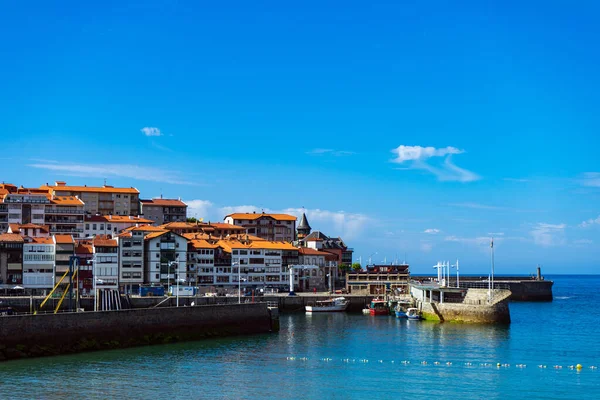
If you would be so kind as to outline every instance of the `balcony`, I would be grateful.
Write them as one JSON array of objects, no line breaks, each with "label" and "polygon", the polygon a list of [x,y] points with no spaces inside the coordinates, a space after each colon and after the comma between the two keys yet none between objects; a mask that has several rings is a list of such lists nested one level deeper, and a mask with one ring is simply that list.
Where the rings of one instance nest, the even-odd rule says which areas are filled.
[{"label": "balcony", "polygon": [[75,214],[82,215],[85,213],[84,212],[83,208],[79,209],[56,209],[46,208],[45,213],[48,214]]},{"label": "balcony", "polygon": [[73,228],[65,229],[67,228],[59,228],[51,227],[50,230],[51,233],[83,233],[83,229]]}]

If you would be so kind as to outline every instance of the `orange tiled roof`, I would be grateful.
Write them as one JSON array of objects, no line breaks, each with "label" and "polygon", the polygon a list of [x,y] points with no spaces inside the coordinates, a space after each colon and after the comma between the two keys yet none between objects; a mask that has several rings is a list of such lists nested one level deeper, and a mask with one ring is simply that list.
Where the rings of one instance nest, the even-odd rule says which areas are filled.
[{"label": "orange tiled roof", "polygon": [[82,206],[84,205],[84,202],[80,199],[74,196],[55,196],[47,195],[48,199],[50,200],[52,204],[63,206],[69,205]]},{"label": "orange tiled roof", "polygon": [[80,244],[76,247],[75,252],[77,254],[93,254],[93,246],[89,244]]},{"label": "orange tiled roof", "polygon": [[220,247],[216,244],[212,244],[205,240],[201,239],[197,240],[191,240],[190,243],[194,249],[214,249],[218,247]]},{"label": "orange tiled roof", "polygon": [[124,231],[129,231],[129,232],[133,231],[152,232],[166,232],[166,230],[160,227],[155,226],[151,225],[142,225],[140,226],[133,226],[125,229]]},{"label": "orange tiled roof", "polygon": [[156,206],[181,207],[187,207],[187,204],[186,204],[180,200],[176,199],[168,199],[157,198],[153,199],[149,199],[143,200],[141,199],[140,201],[143,205]]},{"label": "orange tiled roof", "polygon": [[225,223],[210,223],[210,227],[211,226],[217,229],[226,230],[233,230],[244,231],[247,229],[246,228],[241,226]]},{"label": "orange tiled roof", "polygon": [[325,256],[327,256],[331,254],[329,253],[317,250],[310,248],[305,247],[301,247],[299,248],[298,249],[299,253],[305,255]]},{"label": "orange tiled roof", "polygon": [[117,241],[113,239],[109,239],[109,238],[103,235],[99,235],[93,239],[93,246],[96,247],[117,247],[118,245]]},{"label": "orange tiled roof", "polygon": [[225,216],[230,217],[236,220],[255,220],[264,217],[268,217],[272,218],[276,220],[285,221],[296,221],[297,217],[291,215],[285,214],[280,214],[258,213],[235,213]]},{"label": "orange tiled roof", "polygon": [[250,244],[250,248],[257,249],[263,249],[284,250],[298,250],[298,248],[294,247],[291,243],[287,242],[282,242],[262,241],[257,242],[253,242]]},{"label": "orange tiled roof", "polygon": [[33,238],[30,238],[32,243],[41,244],[49,244],[54,245],[54,242],[52,237],[37,237]]},{"label": "orange tiled roof", "polygon": [[23,243],[24,241],[22,237],[18,234],[14,233],[3,233],[5,234],[0,234],[0,242],[10,242]]},{"label": "orange tiled roof", "polygon": [[163,230],[161,230],[161,231],[149,233],[144,238],[144,240],[149,240],[154,238],[159,237],[167,233],[169,231]]},{"label": "orange tiled roof", "polygon": [[70,235],[64,235],[56,234],[58,235],[54,235],[54,236],[56,243],[67,244],[75,243],[74,242],[73,237]]},{"label": "orange tiled roof", "polygon": [[139,194],[139,191],[135,188],[117,188],[110,186],[97,187],[79,186],[75,186],[59,185],[55,186],[51,185],[43,185],[39,188],[50,192],[54,191],[63,192],[84,192],[107,193],[134,194]]},{"label": "orange tiled roof", "polygon": [[22,229],[39,229],[43,231],[48,232],[49,230],[48,226],[44,225],[38,225],[31,223],[27,223],[29,224],[17,225],[17,226],[19,230]]},{"label": "orange tiled roof", "polygon": [[194,232],[190,233],[185,233],[181,235],[186,238],[188,240],[204,240],[208,239],[209,235],[205,233],[201,232]]},{"label": "orange tiled roof", "polygon": [[177,221],[175,222],[171,222],[160,225],[161,228],[166,229],[201,229],[205,228],[208,224],[199,223],[199,224],[187,222]]},{"label": "orange tiled roof", "polygon": [[154,223],[154,221],[140,217],[135,216],[109,215],[85,215],[85,222],[94,222],[117,223],[122,223],[145,224],[150,224]]}]

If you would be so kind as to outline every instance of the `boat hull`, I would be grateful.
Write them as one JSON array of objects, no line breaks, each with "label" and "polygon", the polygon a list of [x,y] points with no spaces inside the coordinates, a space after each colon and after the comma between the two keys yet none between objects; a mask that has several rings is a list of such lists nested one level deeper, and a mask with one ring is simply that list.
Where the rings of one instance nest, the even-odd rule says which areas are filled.
[{"label": "boat hull", "polygon": [[348,305],[344,305],[344,306],[321,307],[315,306],[305,306],[306,313],[307,312],[342,312],[346,310],[347,306]]},{"label": "boat hull", "polygon": [[385,309],[370,309],[370,315],[376,316],[385,315],[390,315],[389,310]]}]

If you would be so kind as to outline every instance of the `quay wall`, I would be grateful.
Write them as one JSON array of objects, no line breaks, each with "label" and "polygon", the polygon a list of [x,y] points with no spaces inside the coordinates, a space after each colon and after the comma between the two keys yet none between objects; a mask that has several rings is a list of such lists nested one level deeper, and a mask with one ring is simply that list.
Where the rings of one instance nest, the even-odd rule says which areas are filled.
[{"label": "quay wall", "polygon": [[508,302],[509,291],[496,289],[494,295],[501,299],[491,304],[487,304],[487,290],[470,289],[464,303],[431,303],[418,300],[417,307],[421,312],[424,319],[443,322],[474,323],[490,323],[510,324],[510,314]]},{"label": "quay wall", "polygon": [[201,339],[210,337],[264,333],[272,331],[277,325],[272,319],[266,303],[184,307],[174,307],[147,309],[135,309],[114,311],[4,316],[0,318],[0,361],[25,357],[35,357],[87,351],[111,349]]}]

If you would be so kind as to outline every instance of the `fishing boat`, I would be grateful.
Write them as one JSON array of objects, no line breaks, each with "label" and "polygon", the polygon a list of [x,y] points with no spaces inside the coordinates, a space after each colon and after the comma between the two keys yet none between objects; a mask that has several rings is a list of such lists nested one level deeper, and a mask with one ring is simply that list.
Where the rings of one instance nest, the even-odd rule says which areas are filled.
[{"label": "fishing boat", "polygon": [[395,314],[397,318],[407,318],[407,310],[409,305],[410,307],[410,302],[398,302],[394,309]]},{"label": "fishing boat", "polygon": [[369,314],[377,316],[378,315],[389,315],[390,313],[387,302],[384,300],[381,300],[375,299],[371,301],[369,308]]},{"label": "fishing boat", "polygon": [[408,308],[406,312],[406,318],[408,318],[410,320],[419,320],[422,318],[418,309],[416,308]]},{"label": "fishing boat", "polygon": [[326,300],[316,301],[314,305],[309,305],[305,306],[306,312],[338,312],[345,311],[349,303],[350,302],[343,297],[337,297],[339,298],[330,299]]}]

